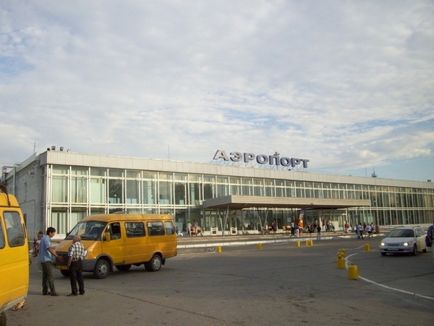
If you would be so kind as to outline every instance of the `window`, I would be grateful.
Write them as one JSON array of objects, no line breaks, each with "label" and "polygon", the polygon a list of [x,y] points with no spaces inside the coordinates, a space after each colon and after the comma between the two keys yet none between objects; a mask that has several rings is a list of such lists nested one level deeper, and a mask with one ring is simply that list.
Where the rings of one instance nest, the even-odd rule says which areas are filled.
[{"label": "window", "polygon": [[66,238],[67,239],[73,239],[73,237],[77,235],[81,236],[82,241],[83,240],[100,240],[101,238],[101,234],[104,229],[106,225],[106,223],[105,222],[93,221],[88,221],[84,222],[80,222],[77,224],[75,226],[68,234]]},{"label": "window", "polygon": [[121,238],[121,232],[120,223],[116,222],[117,223],[111,223],[109,226],[108,231],[110,232],[111,238],[112,240],[116,240]]},{"label": "window", "polygon": [[127,180],[127,203],[130,204],[138,204],[139,202],[139,182],[136,180]]},{"label": "window", "polygon": [[86,203],[87,201],[87,179],[85,178],[77,178],[73,177],[72,179],[71,177],[71,201],[74,203]]},{"label": "window", "polygon": [[172,222],[164,222],[164,224],[166,232],[167,235],[171,235],[175,234],[175,230],[174,226]]},{"label": "window", "polygon": [[67,202],[67,197],[68,181],[67,177],[53,177],[52,182],[52,201],[55,202]]},{"label": "window", "polygon": [[148,222],[147,225],[148,230],[148,234],[151,236],[158,236],[163,235],[165,234],[163,224],[162,222]]},{"label": "window", "polygon": [[14,247],[21,246],[25,244],[25,235],[23,226],[21,223],[20,215],[16,212],[5,212],[4,217],[9,246]]},{"label": "window", "polygon": [[116,204],[120,204],[124,202],[123,200],[122,191],[122,180],[121,180],[111,179],[113,180],[109,180],[109,203]]},{"label": "window", "polygon": [[5,244],[4,237],[3,228],[1,223],[1,219],[0,222],[0,249],[3,248],[4,248]]},{"label": "window", "polygon": [[144,222],[127,222],[125,223],[126,233],[127,237],[141,237],[145,236]]},{"label": "window", "polygon": [[171,200],[172,184],[172,183],[164,181],[160,181],[159,184],[159,204],[172,204]]},{"label": "window", "polygon": [[90,195],[91,203],[105,203],[106,201],[106,180],[102,178],[91,178],[90,181]]}]

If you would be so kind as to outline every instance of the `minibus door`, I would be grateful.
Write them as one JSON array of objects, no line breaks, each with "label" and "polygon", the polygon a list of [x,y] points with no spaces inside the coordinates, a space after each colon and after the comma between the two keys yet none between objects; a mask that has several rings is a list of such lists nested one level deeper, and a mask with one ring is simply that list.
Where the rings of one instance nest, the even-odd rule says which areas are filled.
[{"label": "minibus door", "polygon": [[119,222],[111,222],[106,228],[103,235],[103,248],[102,253],[109,255],[112,259],[114,264],[124,264],[124,252],[123,239],[120,224]]}]

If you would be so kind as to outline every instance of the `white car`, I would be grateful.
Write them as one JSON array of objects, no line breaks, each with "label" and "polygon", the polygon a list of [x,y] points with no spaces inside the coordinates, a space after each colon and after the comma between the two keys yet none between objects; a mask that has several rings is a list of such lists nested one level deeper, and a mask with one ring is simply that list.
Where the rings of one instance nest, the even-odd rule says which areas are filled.
[{"label": "white car", "polygon": [[415,255],[419,252],[426,252],[426,248],[425,239],[426,233],[421,226],[417,226],[413,227],[409,226],[410,227],[401,227],[394,229],[389,233],[387,237],[382,240],[379,247],[381,255],[400,253],[409,253]]}]

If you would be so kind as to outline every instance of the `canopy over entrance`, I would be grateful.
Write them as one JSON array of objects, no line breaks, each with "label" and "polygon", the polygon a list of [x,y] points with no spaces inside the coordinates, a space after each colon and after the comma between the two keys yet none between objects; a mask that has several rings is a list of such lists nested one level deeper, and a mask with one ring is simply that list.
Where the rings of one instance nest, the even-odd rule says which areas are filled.
[{"label": "canopy over entrance", "polygon": [[245,208],[290,208],[313,209],[335,209],[355,207],[370,207],[370,200],[350,199],[336,199],[314,198],[301,198],[250,196],[229,195],[227,196],[210,199],[203,202],[203,209],[222,209],[224,208],[234,210],[239,210]]}]

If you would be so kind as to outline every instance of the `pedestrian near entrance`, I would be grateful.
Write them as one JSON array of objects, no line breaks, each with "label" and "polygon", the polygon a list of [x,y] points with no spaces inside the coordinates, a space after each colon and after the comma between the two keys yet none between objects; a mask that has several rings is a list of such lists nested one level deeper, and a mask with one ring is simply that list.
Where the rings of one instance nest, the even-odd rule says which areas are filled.
[{"label": "pedestrian near entrance", "polygon": [[434,259],[434,222],[433,220],[433,224],[429,226],[429,227],[427,231],[426,240],[426,245],[429,247],[431,247],[432,254],[433,256],[433,261]]},{"label": "pedestrian near entrance", "polygon": [[77,296],[77,282],[78,284],[78,290],[80,295],[83,295],[85,292],[84,287],[84,283],[82,273],[82,262],[86,255],[86,251],[83,245],[82,245],[80,236],[76,235],[73,239],[73,242],[69,250],[68,255],[68,267],[70,275],[71,292],[68,296]]},{"label": "pedestrian near entrance", "polygon": [[321,227],[320,223],[318,223],[317,228],[317,240],[320,240],[321,238]]},{"label": "pedestrian near entrance", "polygon": [[38,258],[38,262],[40,262],[42,269],[42,294],[45,295],[57,296],[54,284],[53,271],[54,270],[53,261],[54,257],[58,257],[55,249],[51,247],[51,238],[56,234],[56,229],[52,227],[48,227],[46,233],[42,238],[40,242]]}]

